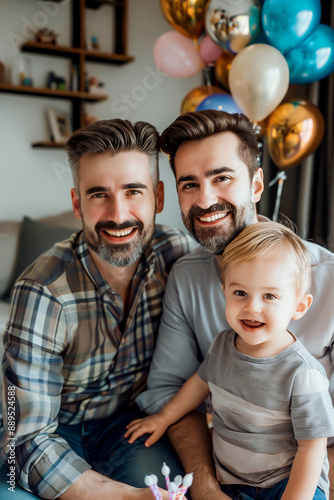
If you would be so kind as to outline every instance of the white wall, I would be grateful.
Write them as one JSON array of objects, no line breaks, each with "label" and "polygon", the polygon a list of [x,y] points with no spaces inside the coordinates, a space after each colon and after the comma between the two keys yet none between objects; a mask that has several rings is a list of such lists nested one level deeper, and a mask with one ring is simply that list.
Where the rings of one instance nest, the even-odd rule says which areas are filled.
[{"label": "white wall", "polygon": [[[50,139],[45,113],[48,106],[70,113],[69,101],[9,95],[0,92],[0,220],[20,220],[25,215],[35,218],[59,213],[71,209],[70,192],[72,180],[63,150],[33,149],[30,143]],[[156,70],[153,55],[153,45],[161,34],[172,29],[163,16],[158,0],[129,0],[129,54],[135,57],[135,62],[123,66],[103,65],[91,63],[86,66],[90,74],[96,76],[105,83],[109,100],[98,104],[87,105],[87,111],[101,119],[117,117],[132,121],[143,120],[153,123],[160,132],[179,115],[182,99],[189,90],[201,84],[201,74],[183,79],[177,79],[165,76],[147,77]],[[15,70],[23,54],[15,50],[15,44],[29,35],[29,25],[38,27],[47,20],[47,26],[59,33],[58,44],[69,45],[71,40],[70,0],[66,0],[61,5],[33,0],[0,0],[0,61],[11,67],[14,84],[16,76]],[[160,163],[161,178],[165,181],[166,200],[164,212],[158,216],[158,221],[182,228],[174,181],[167,159],[163,154]],[[26,54],[31,63],[34,86],[44,86],[46,73],[51,70],[66,77],[69,71],[69,61],[64,59]],[[102,50],[111,51],[111,7],[104,6],[97,11],[86,11],[90,31],[98,35]]]}]

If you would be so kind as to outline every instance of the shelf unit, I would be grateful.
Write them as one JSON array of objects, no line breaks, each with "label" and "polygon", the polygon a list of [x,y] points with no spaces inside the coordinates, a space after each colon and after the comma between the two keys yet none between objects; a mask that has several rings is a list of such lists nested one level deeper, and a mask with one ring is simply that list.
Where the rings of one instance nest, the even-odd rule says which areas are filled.
[{"label": "shelf unit", "polygon": [[[66,99],[71,101],[72,131],[76,130],[84,126],[84,102],[98,102],[108,99],[108,95],[92,93],[85,91],[85,62],[91,62],[103,64],[122,65],[133,61],[134,57],[127,55],[127,25],[128,7],[127,0],[72,0],[72,46],[66,46],[29,41],[21,45],[21,52],[65,58],[78,66],[78,91],[66,90],[57,90],[47,88],[0,83],[0,92],[56,99]],[[85,29],[86,25],[86,9],[98,9],[103,5],[110,5],[114,10],[114,46],[115,52],[104,52],[97,50],[87,50],[86,45]],[[31,144],[37,148],[61,148],[64,144],[47,141]]]}]

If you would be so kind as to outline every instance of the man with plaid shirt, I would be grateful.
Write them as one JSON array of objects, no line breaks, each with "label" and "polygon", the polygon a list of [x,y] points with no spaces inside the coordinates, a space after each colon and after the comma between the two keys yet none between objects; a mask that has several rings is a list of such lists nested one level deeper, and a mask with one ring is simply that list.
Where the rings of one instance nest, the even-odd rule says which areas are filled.
[{"label": "man with plaid shirt", "polygon": [[[155,225],[155,214],[162,211],[164,194],[158,171],[158,133],[154,127],[144,122],[131,123],[117,119],[97,122],[72,134],[66,147],[73,176],[72,202],[75,215],[82,220],[83,230],[57,244],[26,269],[12,289],[10,317],[4,333],[5,355],[3,365],[4,389],[15,397],[15,426],[13,419],[5,418],[5,432],[1,445],[4,462],[9,466],[15,445],[15,475],[21,486],[41,498],[81,499],[150,499],[152,494],[148,488],[142,489],[145,473],[156,471],[165,460],[175,473],[183,473],[169,442],[165,438],[148,450],[141,441],[136,447],[123,438],[126,424],[142,414],[133,401],[145,387],[162,309],[162,301],[168,274],[174,262],[191,249],[192,240],[180,231],[164,226]],[[17,486],[16,499],[32,497]],[[1,498],[6,498],[7,486],[0,486]],[[10,414],[4,397],[4,416]]]}]

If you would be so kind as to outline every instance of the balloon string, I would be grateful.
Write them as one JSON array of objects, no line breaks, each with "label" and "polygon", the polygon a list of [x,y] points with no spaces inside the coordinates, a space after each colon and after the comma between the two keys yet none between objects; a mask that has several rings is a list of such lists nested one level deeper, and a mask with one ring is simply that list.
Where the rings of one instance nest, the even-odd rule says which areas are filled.
[{"label": "balloon string", "polygon": [[272,220],[276,222],[278,218],[278,214],[280,205],[283,186],[284,181],[287,179],[286,173],[284,171],[280,172],[279,172],[273,180],[269,182],[268,186],[270,187],[273,185],[277,182],[278,182],[277,192],[274,210]]},{"label": "balloon string", "polygon": [[204,69],[204,75],[206,83],[207,86],[210,94],[212,93],[212,88],[210,77],[210,71],[208,66],[207,65]]}]

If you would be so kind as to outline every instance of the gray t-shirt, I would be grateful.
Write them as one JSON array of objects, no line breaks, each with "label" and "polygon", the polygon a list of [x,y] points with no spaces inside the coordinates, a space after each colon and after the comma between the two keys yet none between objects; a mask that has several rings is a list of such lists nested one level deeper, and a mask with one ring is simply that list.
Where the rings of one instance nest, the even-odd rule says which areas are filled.
[{"label": "gray t-shirt", "polygon": [[[251,486],[270,487],[280,481],[289,477],[293,460],[297,449],[297,440],[306,440],[334,436],[334,411],[328,389],[328,381],[324,368],[306,349],[298,340],[277,355],[269,358],[253,358],[238,351],[235,347],[236,334],[231,330],[225,330],[216,337],[198,371],[199,376],[209,384],[212,397],[214,434],[213,440],[217,479],[222,483],[231,484],[246,484]],[[318,486],[328,495],[328,462],[325,458]]]},{"label": "gray t-shirt", "polygon": [[[230,327],[225,317],[225,299],[223,294],[219,268],[215,256],[200,247],[175,263],[168,279],[164,300],[163,313],[156,345],[147,382],[147,389],[138,396],[136,401],[140,408],[150,414],[159,411],[193,373],[197,371],[215,337],[222,331]],[[312,283],[310,292],[313,296],[312,306],[302,318],[290,321],[289,328],[308,350],[325,368],[330,384],[330,392],[334,404],[334,315],[333,311],[334,297],[334,254],[322,247],[310,242],[304,242],[311,256],[312,262]]]}]

